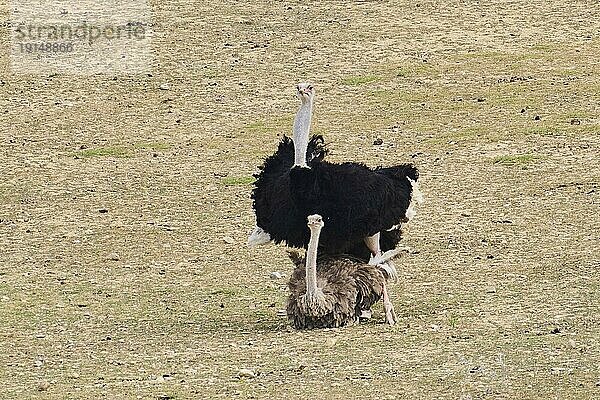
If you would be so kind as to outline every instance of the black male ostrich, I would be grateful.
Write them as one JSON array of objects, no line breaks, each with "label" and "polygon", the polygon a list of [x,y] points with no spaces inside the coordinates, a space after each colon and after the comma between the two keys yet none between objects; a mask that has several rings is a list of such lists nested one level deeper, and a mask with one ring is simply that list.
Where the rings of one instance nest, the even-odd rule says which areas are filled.
[{"label": "black male ostrich", "polygon": [[357,321],[362,314],[363,310],[367,310],[378,301],[383,298],[386,320],[392,326],[395,322],[395,314],[387,293],[385,273],[378,266],[367,264],[354,258],[345,256],[334,257],[328,256],[317,259],[317,251],[321,230],[324,224],[321,215],[312,215],[307,218],[310,232],[310,238],[305,260],[299,257],[298,253],[290,253],[290,257],[296,266],[288,285],[290,290],[287,306],[287,314],[290,321],[296,329],[331,328],[349,325]]},{"label": "black male ostrich", "polygon": [[[371,169],[362,164],[352,163],[335,164],[324,161],[322,157],[306,158],[308,146],[311,118],[315,89],[309,84],[299,84],[297,94],[302,103],[294,121],[293,137],[294,151],[294,162],[289,170],[280,173],[274,180],[257,179],[252,196],[258,226],[251,238],[261,229],[268,234],[265,241],[272,240],[278,243],[283,242],[292,247],[307,247],[310,234],[304,223],[306,216],[312,214],[324,215],[328,223],[321,236],[320,253],[331,255],[348,253],[364,260],[374,257],[373,263],[377,264],[382,252],[394,249],[401,238],[400,226],[415,214],[411,202],[421,200],[417,185],[418,171],[411,163],[392,167]],[[396,274],[392,266],[390,273]]]}]

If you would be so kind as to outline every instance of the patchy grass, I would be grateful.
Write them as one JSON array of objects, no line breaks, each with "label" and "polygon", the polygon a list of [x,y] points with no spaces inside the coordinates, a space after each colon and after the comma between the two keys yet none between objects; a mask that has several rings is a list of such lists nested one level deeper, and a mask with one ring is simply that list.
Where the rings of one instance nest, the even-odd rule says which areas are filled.
[{"label": "patchy grass", "polygon": [[543,158],[542,156],[531,154],[523,154],[519,155],[510,155],[498,156],[493,159],[493,163],[496,164],[511,166],[516,165],[523,165],[531,163],[539,160]]}]

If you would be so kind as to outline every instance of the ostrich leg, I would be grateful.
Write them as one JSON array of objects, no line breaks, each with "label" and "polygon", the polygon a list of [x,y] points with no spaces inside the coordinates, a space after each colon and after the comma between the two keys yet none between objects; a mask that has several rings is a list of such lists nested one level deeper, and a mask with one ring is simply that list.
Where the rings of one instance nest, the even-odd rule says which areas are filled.
[{"label": "ostrich leg", "polygon": [[393,325],[395,324],[397,319],[396,316],[392,302],[391,302],[387,291],[387,287],[385,283],[383,285],[383,292],[382,290],[383,298],[383,302],[385,314],[386,323]]},{"label": "ostrich leg", "polygon": [[380,246],[380,234],[379,232],[374,235],[366,238],[365,237],[364,241],[366,245],[369,249],[371,251],[372,255],[369,261],[369,265],[378,265],[386,272],[389,277],[395,281],[397,281],[398,277],[397,271],[394,264],[391,259],[398,252],[395,250],[391,250],[387,252],[382,253]]}]

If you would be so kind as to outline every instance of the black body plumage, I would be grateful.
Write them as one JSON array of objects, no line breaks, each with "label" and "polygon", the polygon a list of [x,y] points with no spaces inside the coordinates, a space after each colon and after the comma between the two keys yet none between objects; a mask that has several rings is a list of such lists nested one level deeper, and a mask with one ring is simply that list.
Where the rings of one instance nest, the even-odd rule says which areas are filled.
[{"label": "black body plumage", "polygon": [[418,171],[413,164],[404,164],[391,167],[371,169],[362,164],[348,162],[340,164],[323,161],[328,152],[321,135],[315,135],[309,141],[307,153],[307,164],[310,168],[294,167],[294,145],[291,139],[284,136],[274,154],[266,159],[255,177],[254,189],[251,195],[258,226],[268,233],[275,243],[285,242],[288,246],[307,248],[310,232],[306,225],[306,216],[317,213],[324,217],[326,224],[321,236],[319,251],[322,255],[350,254],[363,260],[368,260],[371,254],[363,241],[365,237],[381,232],[380,244],[382,252],[395,248],[401,239],[401,229],[387,230],[406,221],[406,212],[410,204],[413,189],[408,179],[418,181]]},{"label": "black body plumage", "polygon": [[[325,223],[319,243],[319,251],[323,254],[350,253],[362,259],[369,254],[356,254],[358,250],[363,251],[366,247],[358,246],[364,238],[382,232],[382,251],[395,248],[401,238],[399,230],[386,231],[402,222],[406,222],[406,212],[410,205],[413,188],[408,178],[416,182],[418,178],[418,171],[413,164],[405,164],[392,167],[371,169],[360,163],[349,163],[335,164],[324,161],[307,168],[294,167],[290,172],[290,196],[300,215],[318,214],[323,216]],[[306,244],[310,233],[304,228]]]}]

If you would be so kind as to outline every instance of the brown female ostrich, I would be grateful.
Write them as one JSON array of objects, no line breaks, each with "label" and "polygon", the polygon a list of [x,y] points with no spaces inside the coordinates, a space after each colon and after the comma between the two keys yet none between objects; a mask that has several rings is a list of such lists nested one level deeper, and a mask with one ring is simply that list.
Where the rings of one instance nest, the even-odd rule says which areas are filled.
[{"label": "brown female ostrich", "polygon": [[290,253],[290,257],[296,266],[289,283],[290,294],[287,305],[287,317],[296,329],[329,328],[345,326],[354,323],[361,315],[363,310],[368,310],[382,297],[386,316],[386,322],[393,326],[395,322],[395,314],[386,289],[386,274],[379,266],[367,264],[350,256],[327,256],[317,261],[317,251],[321,230],[324,225],[321,215],[312,215],[307,218],[310,231],[310,238],[305,260],[301,259],[298,253]]}]

